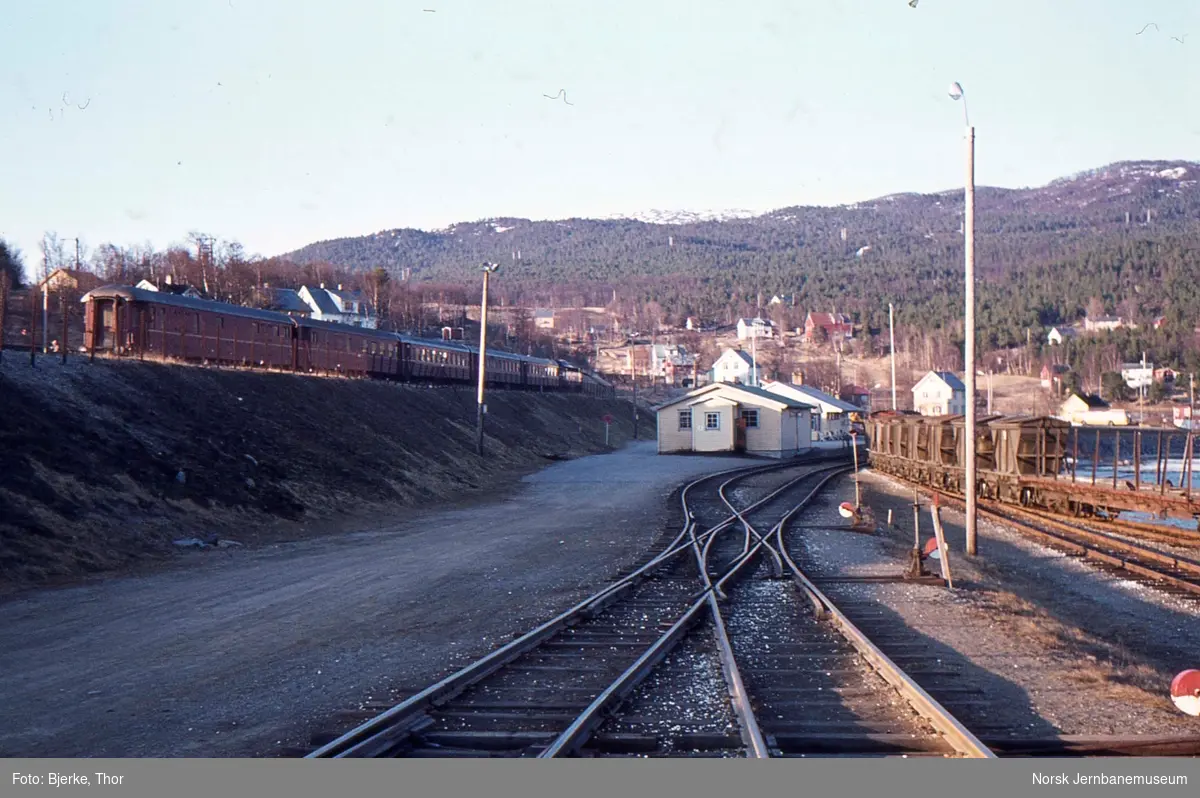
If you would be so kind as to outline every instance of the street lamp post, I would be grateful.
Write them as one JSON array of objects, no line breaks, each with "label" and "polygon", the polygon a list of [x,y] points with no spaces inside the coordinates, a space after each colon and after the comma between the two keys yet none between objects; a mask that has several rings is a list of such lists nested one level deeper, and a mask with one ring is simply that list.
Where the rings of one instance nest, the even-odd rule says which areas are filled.
[{"label": "street lamp post", "polygon": [[477,421],[477,454],[483,455],[485,405],[484,404],[487,318],[489,276],[499,268],[498,263],[484,263],[482,267],[483,273],[483,283],[481,309],[481,325],[478,364]]},{"label": "street lamp post", "polygon": [[965,434],[964,446],[965,460],[966,553],[971,556],[977,555],[976,429],[975,384],[974,251],[974,128],[970,125],[965,93],[961,85],[956,82],[951,85],[949,92],[951,99],[963,101],[966,135],[966,170],[964,232],[965,266],[965,327],[964,332],[965,386]]}]

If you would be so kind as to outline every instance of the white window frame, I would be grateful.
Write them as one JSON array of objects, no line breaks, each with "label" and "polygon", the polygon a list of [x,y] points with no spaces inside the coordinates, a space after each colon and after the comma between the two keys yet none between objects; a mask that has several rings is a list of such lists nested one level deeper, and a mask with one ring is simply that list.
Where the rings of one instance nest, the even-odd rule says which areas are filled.
[{"label": "white window frame", "polygon": [[[759,429],[759,409],[755,408],[751,409],[744,409],[742,412],[743,418],[746,418],[746,425],[747,429]],[[753,414],[753,424],[750,423],[750,414]]]},{"label": "white window frame", "polygon": [[692,428],[692,411],[689,409],[678,411],[678,427],[679,431],[690,431]]},{"label": "white window frame", "polygon": [[708,411],[705,414],[705,431],[720,431],[720,412]]}]

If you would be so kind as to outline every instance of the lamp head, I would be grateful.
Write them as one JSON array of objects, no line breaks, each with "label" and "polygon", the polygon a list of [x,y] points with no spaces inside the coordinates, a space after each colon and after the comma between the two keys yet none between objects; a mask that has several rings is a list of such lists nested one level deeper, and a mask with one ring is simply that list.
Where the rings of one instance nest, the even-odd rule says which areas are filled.
[{"label": "lamp head", "polygon": [[483,271],[493,273],[498,270],[500,264],[496,263],[487,263],[485,262],[482,266]]},{"label": "lamp head", "polygon": [[965,93],[960,83],[954,81],[949,88],[949,94],[952,99],[957,100],[961,99]]}]

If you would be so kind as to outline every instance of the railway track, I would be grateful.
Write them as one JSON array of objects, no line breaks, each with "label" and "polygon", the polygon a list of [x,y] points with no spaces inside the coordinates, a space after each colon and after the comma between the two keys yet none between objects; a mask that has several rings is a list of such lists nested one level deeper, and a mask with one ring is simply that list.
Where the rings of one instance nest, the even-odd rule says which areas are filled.
[{"label": "railway track", "polygon": [[[1043,511],[1017,507],[981,499],[977,504],[979,514],[1008,525],[1022,534],[1059,551],[1085,559],[1102,569],[1121,574],[1171,594],[1200,600],[1200,560],[1186,557],[1124,538],[1079,522],[1073,522]],[[961,495],[935,489],[889,474],[891,478],[958,508],[964,507]]]},{"label": "railway track", "polygon": [[[307,758],[382,756],[400,757],[509,756],[548,758],[577,755],[668,754],[766,757],[793,754],[918,754],[985,757],[994,755],[852,625],[796,566],[784,547],[783,530],[830,480],[849,470],[845,464],[800,466],[791,462],[713,475],[690,483],[682,493],[685,527],[648,563],[518,639],[314,751]],[[726,697],[705,731],[669,719],[637,717],[648,676],[680,686],[680,673],[668,658],[690,648],[692,662],[717,660]],[[741,506],[731,495],[738,484],[756,498]],[[713,488],[720,503],[699,498],[704,487]],[[778,484],[779,475],[798,468],[801,473]]]}]

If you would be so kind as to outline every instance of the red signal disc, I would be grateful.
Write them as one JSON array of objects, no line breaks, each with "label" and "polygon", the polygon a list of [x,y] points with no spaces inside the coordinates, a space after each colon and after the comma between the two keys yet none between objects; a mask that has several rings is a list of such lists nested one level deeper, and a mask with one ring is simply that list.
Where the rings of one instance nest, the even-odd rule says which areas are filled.
[{"label": "red signal disc", "polygon": [[1188,669],[1178,674],[1171,683],[1171,697],[1177,708],[1186,714],[1193,716],[1200,716],[1200,670]]},{"label": "red signal disc", "polygon": [[938,543],[935,537],[928,539],[924,547],[924,556],[936,560],[940,559],[941,554],[938,548]]}]

